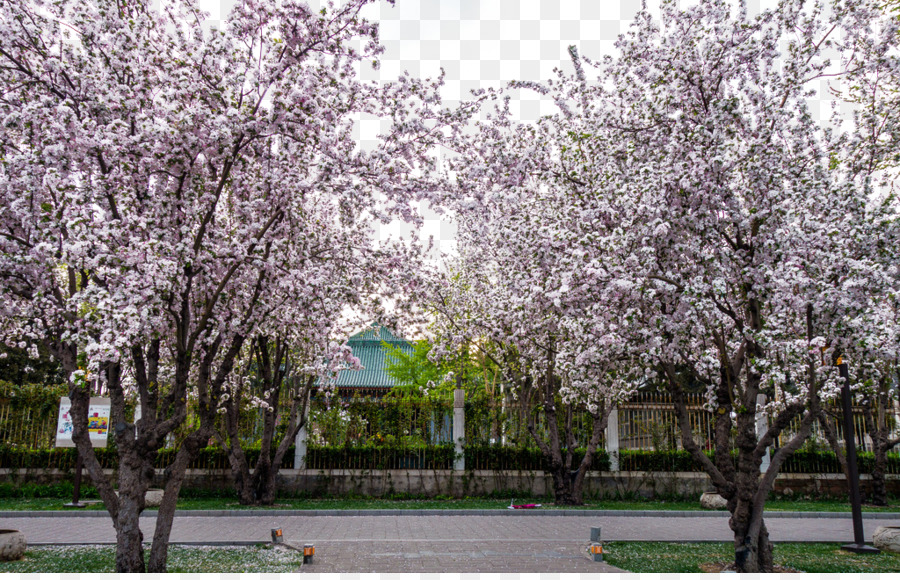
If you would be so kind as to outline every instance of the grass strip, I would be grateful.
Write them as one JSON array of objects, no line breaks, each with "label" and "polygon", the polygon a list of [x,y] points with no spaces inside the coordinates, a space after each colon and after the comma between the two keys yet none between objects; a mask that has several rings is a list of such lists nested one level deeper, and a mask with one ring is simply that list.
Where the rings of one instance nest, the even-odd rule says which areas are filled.
[{"label": "grass strip", "polygon": [[[167,567],[169,573],[241,573],[296,572],[302,565],[302,553],[284,548],[261,546],[243,547],[171,546],[168,553]],[[115,548],[111,546],[50,546],[28,548],[23,560],[0,563],[0,573],[110,573],[115,571]],[[144,553],[149,558],[149,549]]]},{"label": "grass strip", "polygon": [[[731,543],[678,543],[656,542],[606,542],[604,546],[604,559],[612,565],[633,573],[701,573],[708,564],[729,563],[734,562],[734,549]],[[840,550],[840,544],[821,543],[781,543],[775,545],[774,554],[775,565],[808,573],[867,573],[900,572],[900,554],[883,552],[879,554],[857,554]]]}]

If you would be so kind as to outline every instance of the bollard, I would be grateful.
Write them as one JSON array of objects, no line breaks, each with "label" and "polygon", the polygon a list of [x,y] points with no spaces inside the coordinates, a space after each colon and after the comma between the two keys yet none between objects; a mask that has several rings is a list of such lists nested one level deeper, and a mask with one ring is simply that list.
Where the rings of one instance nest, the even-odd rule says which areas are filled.
[{"label": "bollard", "polygon": [[596,527],[591,527],[590,536],[591,545],[590,548],[590,552],[595,562],[599,562],[603,561],[603,551],[601,543],[600,545],[601,537],[601,526]]},{"label": "bollard", "polygon": [[273,528],[271,530],[272,542],[275,544],[280,544],[284,542],[282,530],[281,528]]},{"label": "bollard", "polygon": [[303,564],[313,564],[313,557],[315,553],[315,549],[313,544],[305,544],[303,551]]}]

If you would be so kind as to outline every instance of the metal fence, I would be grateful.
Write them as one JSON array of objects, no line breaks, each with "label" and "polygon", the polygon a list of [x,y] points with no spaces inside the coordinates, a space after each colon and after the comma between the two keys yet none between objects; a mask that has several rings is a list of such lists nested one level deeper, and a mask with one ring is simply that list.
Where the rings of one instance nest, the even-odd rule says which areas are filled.
[{"label": "metal fence", "polygon": [[[670,393],[661,392],[638,393],[627,402],[619,406],[619,448],[663,451],[683,448],[681,434]],[[694,439],[702,448],[713,449],[715,437],[715,422],[713,413],[704,409],[705,397],[701,394],[685,394],[688,416]],[[857,450],[861,452],[873,452],[873,444],[866,425],[863,406],[852,407],[852,413]],[[826,415],[839,442],[844,443],[843,424],[839,407],[828,407]],[[828,443],[824,431],[819,422],[815,422],[806,446],[828,448]],[[895,407],[886,411],[887,424],[891,431],[891,437],[897,437],[900,432],[900,408]],[[799,429],[801,418],[797,416],[779,436],[775,447],[780,447],[788,442]]]},{"label": "metal fence", "polygon": [[13,402],[7,401],[0,404],[0,444],[14,445],[34,449],[48,449],[54,447],[58,415],[58,408],[46,408],[42,410],[29,408],[21,408]]},{"label": "metal fence", "polygon": [[[530,422],[534,423],[535,431],[546,441],[548,437],[549,427],[546,416],[535,407],[526,407],[517,401],[506,400],[487,403],[467,403],[465,407],[465,440],[467,444],[482,445],[500,445],[518,447],[535,447],[534,442],[528,428]],[[586,447],[592,434],[593,420],[588,412],[583,410],[575,410],[571,419],[572,430],[577,447]],[[567,418],[565,412],[558,412],[557,417],[557,427],[562,434]],[[602,436],[599,443],[600,450],[604,447],[605,440]]]},{"label": "metal fence", "polygon": [[[681,448],[681,434],[671,397],[668,393],[648,392],[650,393],[636,393],[628,402],[618,405],[618,433],[619,449],[632,449],[664,451]],[[713,414],[704,409],[705,398],[698,394],[686,394],[687,411],[695,441],[704,448],[709,448],[714,440],[714,427]]]},{"label": "metal fence", "polygon": [[[315,397],[311,402],[308,427],[309,443],[307,465],[312,468],[334,462],[323,449],[338,447],[346,448],[344,461],[348,467],[356,464],[385,465],[394,468],[437,467],[452,462],[452,453],[446,450],[454,439],[451,403],[399,401],[375,398],[337,397],[330,401]],[[681,435],[670,394],[653,392],[639,393],[618,407],[618,450],[674,451],[682,448]],[[490,403],[466,402],[465,440],[468,445],[480,448],[497,445],[520,448],[535,447],[526,425],[533,419],[538,432],[546,436],[548,429],[544,416],[511,400]],[[54,444],[58,409],[45,406],[41,409],[24,408],[7,399],[0,402],[0,444],[30,449],[51,449]],[[696,442],[707,450],[713,448],[715,415],[704,408],[705,398],[698,394],[688,394],[687,398],[689,419]],[[861,452],[871,452],[873,448],[861,407],[855,407],[853,417],[857,448]],[[577,447],[585,446],[591,434],[591,417],[585,412],[575,412],[572,418]],[[263,410],[251,410],[244,422],[247,442],[257,441],[261,433]],[[831,450],[818,422],[804,448],[810,450]],[[900,432],[900,408],[887,409],[888,424],[895,438]],[[839,412],[834,412],[828,419],[839,441],[843,442],[843,427]],[[775,446],[780,447],[795,433],[799,423],[799,417],[783,432]],[[834,472],[832,462],[824,459],[823,472]],[[358,447],[394,449],[384,451],[349,450]],[[177,434],[169,445],[178,447]],[[561,412],[559,422],[566,420]]]}]

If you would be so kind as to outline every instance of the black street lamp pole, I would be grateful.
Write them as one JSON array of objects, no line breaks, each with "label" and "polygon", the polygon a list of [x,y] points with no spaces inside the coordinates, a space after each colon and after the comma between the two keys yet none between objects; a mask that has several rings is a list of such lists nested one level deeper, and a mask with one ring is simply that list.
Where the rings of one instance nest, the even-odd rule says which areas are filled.
[{"label": "black street lamp pole", "polygon": [[844,434],[847,462],[854,533],[854,543],[843,545],[842,549],[857,553],[880,553],[878,549],[873,546],[866,545],[864,536],[861,506],[854,428],[853,424],[848,364],[838,357],[837,364],[841,377],[845,380],[841,390],[842,398]]}]

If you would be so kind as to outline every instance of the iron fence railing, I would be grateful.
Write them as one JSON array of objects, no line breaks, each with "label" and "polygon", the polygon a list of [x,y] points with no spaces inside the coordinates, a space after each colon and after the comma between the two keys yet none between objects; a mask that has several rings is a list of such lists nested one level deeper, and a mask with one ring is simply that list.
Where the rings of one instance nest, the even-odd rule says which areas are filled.
[{"label": "iron fence railing", "polygon": [[[681,432],[675,412],[675,407],[670,394],[663,392],[640,392],[618,406],[618,433],[619,449],[643,449],[661,451],[680,449],[682,445]],[[714,415],[704,408],[705,398],[699,394],[685,394],[689,421],[695,441],[703,448],[710,448],[714,438]]]},{"label": "iron fence railing", "polygon": [[0,402],[0,444],[15,445],[35,449],[48,449],[54,447],[58,417],[58,408],[46,408],[42,410],[21,407],[11,402]]},{"label": "iron fence railing", "polygon": [[[380,398],[339,396],[327,401],[322,397],[312,398],[309,412],[307,466],[314,469],[337,464],[357,469],[443,468],[453,463],[453,408],[450,402],[396,400]],[[541,462],[527,427],[532,420],[540,436],[546,437],[549,430],[543,414],[510,398],[500,401],[467,401],[465,408],[465,434],[467,467],[479,469],[502,464],[501,469],[537,469]],[[677,451],[683,448],[673,402],[669,393],[639,393],[617,408],[619,451],[641,450],[660,452]],[[0,447],[49,450],[54,446],[58,410],[46,405],[39,409],[28,408],[8,399],[0,401]],[[785,465],[784,470],[798,472],[840,473],[839,464],[827,454],[830,450],[822,426],[815,422],[811,435],[799,453]],[[708,450],[713,448],[715,415],[704,407],[705,399],[701,394],[687,394],[687,412],[696,443]],[[853,418],[857,449],[862,453],[874,451],[862,407],[853,407]],[[264,410],[248,410],[242,421],[245,443],[251,445],[260,439]],[[590,438],[592,419],[586,411],[575,411],[571,418],[577,447],[584,447]],[[900,435],[900,408],[884,409],[892,438]],[[830,409],[827,420],[839,442],[843,442],[843,426],[838,408]],[[196,467],[227,469],[228,464],[223,455],[197,461]],[[777,440],[775,448],[784,445],[797,430],[800,418],[796,418]],[[169,449],[177,448],[181,437],[195,420],[191,412],[185,425],[169,440]],[[900,455],[893,451],[889,457],[887,473],[900,473]],[[68,454],[46,458],[57,467],[67,468],[70,461]],[[521,449],[520,453],[495,453],[490,449],[496,446]],[[565,413],[559,413],[560,427],[566,419]],[[606,443],[602,439],[598,447],[602,452]],[[626,470],[629,457],[619,466]]]}]

